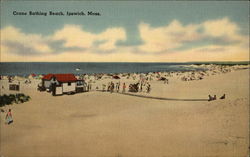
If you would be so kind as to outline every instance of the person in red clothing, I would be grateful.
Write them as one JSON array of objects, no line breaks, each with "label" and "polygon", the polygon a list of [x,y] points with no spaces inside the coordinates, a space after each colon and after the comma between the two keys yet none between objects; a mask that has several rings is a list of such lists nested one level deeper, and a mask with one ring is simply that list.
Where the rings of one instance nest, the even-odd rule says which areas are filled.
[{"label": "person in red clothing", "polygon": [[123,88],[122,92],[124,93],[126,88],[126,84],[124,82],[123,84]]},{"label": "person in red clothing", "polygon": [[8,113],[7,113],[5,118],[6,122],[6,124],[11,124],[13,121],[12,116],[11,109],[9,109]]}]

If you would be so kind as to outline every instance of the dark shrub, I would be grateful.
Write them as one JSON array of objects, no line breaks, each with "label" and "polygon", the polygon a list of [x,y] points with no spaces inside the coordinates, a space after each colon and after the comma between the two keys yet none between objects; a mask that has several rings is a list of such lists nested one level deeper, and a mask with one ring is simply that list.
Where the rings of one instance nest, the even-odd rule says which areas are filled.
[{"label": "dark shrub", "polygon": [[26,95],[22,93],[19,93],[15,95],[13,94],[7,95],[5,94],[0,96],[0,107],[4,107],[2,106],[13,104],[14,102],[17,103],[21,102],[22,103],[30,100],[31,99],[30,96],[26,96]]}]

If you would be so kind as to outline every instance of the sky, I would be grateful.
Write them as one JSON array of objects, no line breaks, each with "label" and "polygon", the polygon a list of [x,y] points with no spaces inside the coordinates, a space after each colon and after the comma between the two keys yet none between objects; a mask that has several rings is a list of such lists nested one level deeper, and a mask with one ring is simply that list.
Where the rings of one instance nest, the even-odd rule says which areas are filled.
[{"label": "sky", "polygon": [[[1,23],[0,27],[1,43],[1,62],[180,62],[203,61],[249,61],[249,1],[130,1],[35,1],[1,1]],[[30,12],[44,12],[48,15],[30,15]],[[81,15],[68,16],[67,12],[81,13]],[[50,13],[62,12],[64,15],[50,15]],[[95,14],[88,15],[88,11]]]}]

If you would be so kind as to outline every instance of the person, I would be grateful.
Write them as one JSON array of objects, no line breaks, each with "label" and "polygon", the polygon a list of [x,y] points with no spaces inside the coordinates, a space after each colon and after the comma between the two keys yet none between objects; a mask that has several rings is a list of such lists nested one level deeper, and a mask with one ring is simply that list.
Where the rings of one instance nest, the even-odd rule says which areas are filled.
[{"label": "person", "polygon": [[115,87],[113,86],[115,86],[113,82],[111,80],[110,87],[110,93],[113,93]]},{"label": "person", "polygon": [[8,113],[7,113],[5,118],[6,122],[7,125],[8,123],[8,125],[12,123],[13,121],[12,116],[11,109],[9,109]]},{"label": "person", "polygon": [[107,91],[110,91],[111,87],[110,81],[109,83],[108,81]]},{"label": "person", "polygon": [[119,80],[117,87],[117,92],[119,92],[120,86],[120,82]]},{"label": "person", "polygon": [[89,91],[89,83],[87,83],[87,91]]},{"label": "person", "polygon": [[213,99],[214,98],[210,95],[207,96],[209,97],[208,101],[212,101]]},{"label": "person", "polygon": [[118,83],[116,83],[115,86],[115,91],[119,90],[118,89]]},{"label": "person", "polygon": [[126,84],[124,82],[123,87],[122,93],[123,92],[124,93],[126,88]]},{"label": "person", "polygon": [[106,85],[105,84],[101,85],[103,86],[103,93],[105,91]]},{"label": "person", "polygon": [[148,83],[147,89],[147,93],[150,93],[151,87],[152,86]]},{"label": "person", "polygon": [[142,85],[143,86],[142,82],[141,81],[140,87],[140,91],[141,93],[143,89]]},{"label": "person", "polygon": [[219,98],[221,99],[225,99],[225,94],[224,94]]},{"label": "person", "polygon": [[10,75],[8,78],[8,82],[11,83],[12,81]]},{"label": "person", "polygon": [[120,86],[119,82],[117,82],[115,88],[117,93],[118,91],[119,93],[119,86]]},{"label": "person", "polygon": [[90,91],[91,91],[92,86],[90,82],[89,82],[87,87],[89,92]]},{"label": "person", "polygon": [[89,90],[92,90],[92,85],[93,84],[89,83]]},{"label": "person", "polygon": [[216,100],[217,98],[215,94],[213,100]]},{"label": "person", "polygon": [[164,84],[168,84],[168,79],[165,79],[164,82]]}]

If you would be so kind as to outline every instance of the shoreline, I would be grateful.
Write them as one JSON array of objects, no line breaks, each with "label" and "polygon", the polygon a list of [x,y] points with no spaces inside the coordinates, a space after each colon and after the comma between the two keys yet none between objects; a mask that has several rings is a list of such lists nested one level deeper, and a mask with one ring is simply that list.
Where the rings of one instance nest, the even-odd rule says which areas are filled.
[{"label": "shoreline", "polygon": [[[128,68],[126,72],[126,67],[118,67],[124,70],[119,70],[122,72],[87,72],[88,68],[85,67],[86,72],[84,72],[84,69],[79,69],[79,67],[78,67],[71,69],[71,72],[65,72],[67,71],[61,72],[56,72],[59,73],[72,73],[79,76],[80,75],[92,75],[107,74],[105,75],[112,74],[134,74],[132,73],[137,74],[143,73],[145,74],[149,73],[164,72],[187,72],[204,71],[211,70],[211,67],[215,67],[238,68],[240,67],[245,68],[249,68],[250,64],[249,62],[244,63],[240,64],[233,63],[229,64],[222,64],[202,63],[195,63],[146,63],[131,63],[131,64],[142,65],[144,64],[150,67],[151,66],[165,66],[157,69],[159,70],[153,69],[155,70],[139,71],[129,71],[132,70]],[[31,74],[42,75],[48,74],[50,72],[43,72],[41,73],[32,71],[32,72],[24,74],[13,74],[13,71],[12,73],[7,75],[5,74],[1,74],[0,76],[14,76],[27,77]],[[95,66],[95,64],[99,64],[103,65],[110,64],[108,63],[91,62],[89,63],[81,63],[90,66]],[[57,62],[49,62],[49,64],[56,64],[60,63],[65,64],[72,64],[75,62]],[[23,62],[20,63],[27,64],[27,65],[32,63],[37,64],[45,64],[45,62],[27,62],[29,63]],[[126,64],[131,65],[127,63],[116,63],[119,64]],[[13,64],[17,63],[18,64],[20,62],[12,62],[14,63]],[[5,64],[8,64],[13,63],[9,62]],[[115,63],[110,63],[112,64],[117,64]],[[8,68],[8,65],[7,67],[4,68]],[[44,66],[42,65],[41,65],[39,66]],[[99,67],[97,68],[102,68],[100,67]]]},{"label": "shoreline", "polygon": [[[96,75],[104,75],[108,76],[117,75],[138,74],[163,73],[179,73],[198,72],[206,72],[215,71],[219,73],[224,73],[228,71],[230,72],[231,71],[246,69],[250,69],[250,65],[249,63],[245,64],[240,64],[242,65],[236,64],[229,65],[227,64],[206,64],[202,63],[204,64],[197,64],[183,65],[179,65],[180,67],[195,68],[197,69],[190,69],[182,70],[184,69],[169,71],[163,70],[144,72],[129,72],[111,73],[85,73],[81,71],[80,72],[82,73],[71,73],[79,77],[80,76],[87,75],[91,76]],[[20,75],[0,75],[0,76],[4,78],[9,76],[11,77],[16,76],[21,77],[24,79],[30,77],[30,75],[42,76],[47,74],[49,73],[43,74],[38,74],[40,73],[34,74],[36,73],[30,73],[32,74]],[[75,71],[82,70],[77,68],[77,70]],[[36,77],[35,77],[33,78],[40,79]],[[227,71],[222,71],[225,70]],[[169,66],[171,66],[170,64]]]}]

